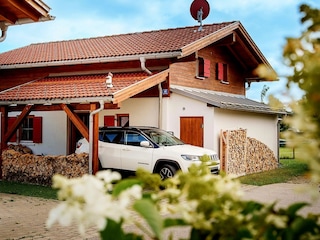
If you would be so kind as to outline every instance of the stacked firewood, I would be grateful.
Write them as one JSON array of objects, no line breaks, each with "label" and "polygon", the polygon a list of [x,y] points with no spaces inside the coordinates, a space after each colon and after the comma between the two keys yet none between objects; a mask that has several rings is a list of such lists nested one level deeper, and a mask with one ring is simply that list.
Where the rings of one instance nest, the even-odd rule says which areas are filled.
[{"label": "stacked firewood", "polygon": [[247,167],[246,172],[249,173],[254,173],[263,171],[267,171],[278,168],[278,162],[274,154],[268,146],[261,142],[256,139],[247,137]]},{"label": "stacked firewood", "polygon": [[222,169],[227,173],[232,174],[239,176],[247,174],[271,170],[278,168],[278,162],[274,154],[270,148],[266,145],[254,138],[247,137],[247,132],[244,128],[239,130],[235,130],[221,131],[221,143],[220,141],[221,149],[220,148],[221,157],[220,155]]},{"label": "stacked firewood", "polygon": [[32,150],[26,146],[19,144],[18,145],[10,144],[8,147],[8,149],[12,149],[23,154],[29,153],[32,154]]},{"label": "stacked firewood", "polygon": [[79,177],[83,175],[88,172],[88,154],[73,154],[66,156],[39,156],[28,153],[23,153],[16,151],[11,148],[6,149],[8,150],[3,151],[2,156],[2,176],[4,180],[19,182],[39,184],[40,185],[51,185],[52,181],[52,176],[55,174],[60,174],[70,178]]},{"label": "stacked firewood", "polygon": [[246,141],[247,139],[246,134],[246,130],[236,130],[229,131],[229,135],[227,139],[228,141],[228,155],[227,172],[229,172],[238,175],[244,175],[246,172]]}]

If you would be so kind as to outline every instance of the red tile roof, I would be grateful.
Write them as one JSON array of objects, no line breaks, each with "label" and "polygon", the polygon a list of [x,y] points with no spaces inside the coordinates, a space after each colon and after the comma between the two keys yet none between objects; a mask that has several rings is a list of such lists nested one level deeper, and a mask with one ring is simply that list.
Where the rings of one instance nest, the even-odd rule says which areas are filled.
[{"label": "red tile roof", "polygon": [[91,60],[101,58],[106,58],[147,54],[152,54],[167,53],[179,51],[184,47],[194,42],[220,30],[236,22],[226,22],[224,23],[205,25],[203,27],[203,31],[197,31],[199,26],[170,29],[154,31],[133,33],[92,38],[34,44],[0,54],[0,65],[30,64],[65,61],[84,60]]},{"label": "red tile roof", "polygon": [[117,73],[113,75],[113,88],[107,89],[105,81],[107,74],[74,76],[52,77],[48,77],[40,80],[36,80],[27,84],[21,85],[11,89],[0,92],[0,102],[31,101],[40,100],[44,100],[48,101],[58,99],[73,99],[77,98],[82,99],[88,98],[105,97],[110,96],[115,93],[143,80],[147,78],[147,74],[143,72],[137,73]]}]

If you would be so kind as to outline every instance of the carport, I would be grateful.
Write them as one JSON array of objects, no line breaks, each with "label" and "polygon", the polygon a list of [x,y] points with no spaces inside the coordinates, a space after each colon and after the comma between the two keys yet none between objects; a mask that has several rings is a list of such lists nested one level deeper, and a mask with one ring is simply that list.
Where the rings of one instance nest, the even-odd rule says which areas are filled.
[{"label": "carport", "polygon": [[[16,132],[28,115],[33,111],[64,111],[70,120],[84,137],[90,142],[91,149],[89,155],[89,173],[95,174],[98,170],[98,143],[99,121],[99,111],[105,109],[111,109],[120,108],[123,101],[153,87],[158,85],[161,90],[161,83],[168,80],[169,69],[150,76],[144,72],[119,73],[111,74],[80,75],[76,76],[51,76],[35,80],[0,92],[1,130],[1,153],[7,146],[10,139]],[[76,111],[86,111],[90,112],[90,123],[88,128],[78,116]],[[8,112],[20,112],[14,122],[9,123]],[[2,158],[0,161],[0,175],[2,179]],[[159,101],[163,98],[160,90]],[[92,166],[90,170],[90,162]]]}]

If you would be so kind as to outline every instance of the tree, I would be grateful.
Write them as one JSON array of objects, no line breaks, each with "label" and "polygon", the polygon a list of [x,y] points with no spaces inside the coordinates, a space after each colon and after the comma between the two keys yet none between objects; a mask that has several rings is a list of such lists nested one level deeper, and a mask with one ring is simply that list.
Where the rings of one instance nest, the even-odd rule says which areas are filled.
[{"label": "tree", "polygon": [[309,163],[313,178],[316,182],[320,182],[320,106],[320,35],[320,10],[304,4],[300,6],[300,11],[303,15],[301,21],[306,28],[300,37],[296,38],[287,38],[287,42],[283,52],[285,62],[288,66],[292,67],[294,71],[292,76],[288,78],[287,86],[289,87],[291,83],[296,83],[304,93],[302,100],[297,102],[292,102],[291,107],[295,113],[291,116],[287,117],[286,121],[292,128],[301,130],[299,135],[291,131],[289,137],[294,145],[298,145],[303,148],[303,159],[306,159]]}]

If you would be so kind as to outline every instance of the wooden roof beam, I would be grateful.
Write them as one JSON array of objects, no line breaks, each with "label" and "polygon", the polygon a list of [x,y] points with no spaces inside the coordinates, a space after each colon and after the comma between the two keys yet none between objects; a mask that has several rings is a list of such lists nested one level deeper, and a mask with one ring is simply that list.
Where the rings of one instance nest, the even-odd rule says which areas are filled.
[{"label": "wooden roof beam", "polygon": [[87,127],[79,117],[76,113],[75,113],[65,104],[60,104],[61,108],[65,111],[68,117],[75,126],[77,128],[84,138],[86,138],[89,142],[89,131]]},{"label": "wooden roof beam", "polygon": [[166,80],[169,74],[169,70],[168,69],[161,72],[151,76],[128,87],[116,92],[113,96],[114,97],[113,104],[117,104],[137,94],[154,86]]},{"label": "wooden roof beam", "polygon": [[10,128],[8,130],[4,136],[3,142],[7,143],[9,140],[13,135],[19,127],[23,121],[29,114],[30,113],[33,106],[34,105],[26,105],[19,116],[17,118]]},{"label": "wooden roof beam", "polygon": [[34,21],[38,21],[41,15],[41,13],[37,12],[35,12],[33,8],[29,5],[25,6],[27,5],[21,4],[26,2],[22,1],[14,0],[8,0],[9,3],[14,7],[23,13],[27,16]]},{"label": "wooden roof beam", "polygon": [[6,11],[4,10],[6,9],[1,9],[0,7],[0,16],[5,19],[5,21],[9,22],[11,24],[16,24],[14,23],[18,20],[17,16],[16,16],[10,12]]}]

